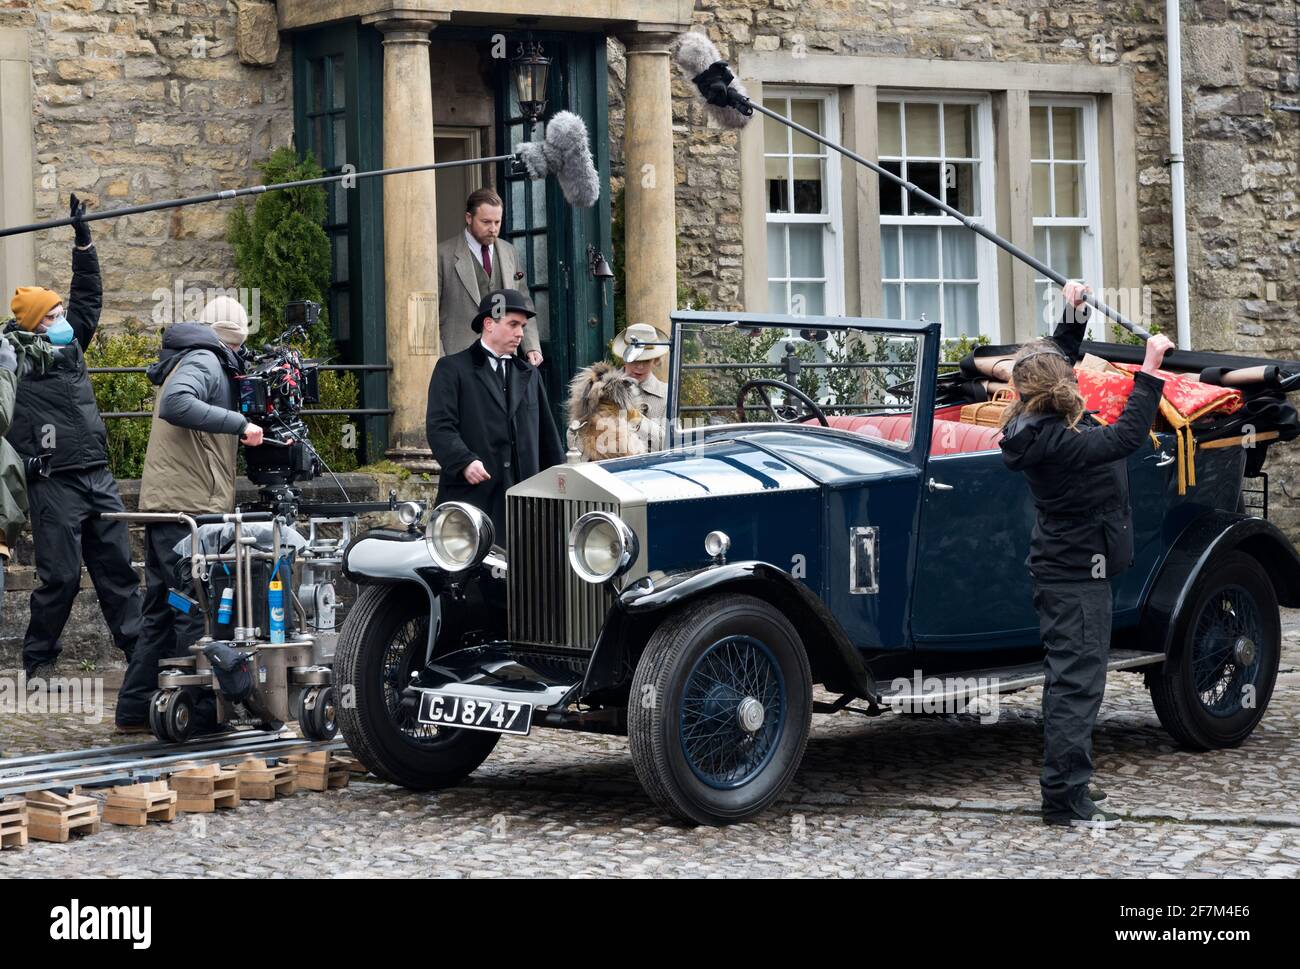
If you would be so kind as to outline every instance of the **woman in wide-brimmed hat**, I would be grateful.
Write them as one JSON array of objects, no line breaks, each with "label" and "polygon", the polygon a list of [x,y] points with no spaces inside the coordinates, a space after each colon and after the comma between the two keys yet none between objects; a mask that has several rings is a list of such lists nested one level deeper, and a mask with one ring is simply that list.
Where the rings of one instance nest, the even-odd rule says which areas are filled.
[{"label": "woman in wide-brimmed hat", "polygon": [[622,360],[623,370],[639,384],[640,409],[644,418],[642,437],[651,451],[662,446],[666,416],[668,386],[652,372],[655,361],[669,353],[665,338],[652,324],[632,323],[615,338],[611,346],[612,352]]}]

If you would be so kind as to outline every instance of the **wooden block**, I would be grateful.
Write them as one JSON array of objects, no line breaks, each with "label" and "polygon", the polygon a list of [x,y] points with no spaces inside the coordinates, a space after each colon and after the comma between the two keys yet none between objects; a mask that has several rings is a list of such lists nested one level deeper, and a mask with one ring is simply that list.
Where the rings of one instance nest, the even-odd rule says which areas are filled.
[{"label": "wooden block", "polygon": [[216,810],[236,807],[240,804],[239,775],[236,770],[222,768],[218,765],[206,765],[185,770],[170,777],[168,782],[170,789],[178,793],[177,809],[184,813],[210,813]]},{"label": "wooden block", "polygon": [[60,795],[53,792],[41,791],[28,794],[28,828],[30,837],[36,840],[66,844],[72,834],[91,835],[98,833],[101,829],[100,806],[96,799],[77,794]]},{"label": "wooden block", "polygon": [[319,792],[346,787],[350,779],[351,767],[341,759],[323,751],[289,756],[285,759],[296,767],[297,773],[297,788],[305,790]]},{"label": "wooden block", "polygon": [[346,766],[350,773],[355,774],[364,775],[370,773],[369,768],[355,757],[350,754],[334,754],[335,761]]},{"label": "wooden block", "polygon": [[11,797],[0,802],[0,849],[26,846],[28,842],[28,813],[25,799]]},{"label": "wooden block", "polygon": [[241,799],[260,800],[269,800],[293,794],[297,788],[297,768],[291,764],[279,764],[268,767],[265,761],[257,759],[249,759],[240,763],[237,768],[239,779],[239,794]]},{"label": "wooden block", "polygon": [[178,794],[169,789],[165,780],[112,788],[104,803],[103,820],[112,824],[132,826],[145,826],[149,821],[168,822],[174,821],[177,811]]}]

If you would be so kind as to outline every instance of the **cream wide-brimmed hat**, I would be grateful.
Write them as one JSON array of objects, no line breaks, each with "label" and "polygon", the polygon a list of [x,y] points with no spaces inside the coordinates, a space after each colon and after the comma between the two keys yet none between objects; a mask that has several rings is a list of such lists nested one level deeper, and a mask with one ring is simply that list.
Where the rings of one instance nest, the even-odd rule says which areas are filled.
[{"label": "cream wide-brimmed hat", "polygon": [[636,323],[630,325],[614,339],[611,347],[614,354],[627,363],[656,359],[669,353],[666,345],[638,346],[637,343],[662,343],[666,338],[651,324]]}]

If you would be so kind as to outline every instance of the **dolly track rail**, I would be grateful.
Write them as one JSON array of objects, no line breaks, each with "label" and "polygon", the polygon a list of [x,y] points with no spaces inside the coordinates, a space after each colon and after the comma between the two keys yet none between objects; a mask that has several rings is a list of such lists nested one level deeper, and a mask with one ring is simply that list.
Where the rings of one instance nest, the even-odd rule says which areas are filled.
[{"label": "dolly track rail", "polygon": [[35,791],[75,786],[92,787],[156,778],[170,772],[183,762],[198,765],[236,763],[250,757],[278,757],[293,754],[347,749],[343,740],[311,741],[280,732],[244,731],[230,734],[198,739],[183,744],[147,743],[101,747],[0,759],[0,797]]}]

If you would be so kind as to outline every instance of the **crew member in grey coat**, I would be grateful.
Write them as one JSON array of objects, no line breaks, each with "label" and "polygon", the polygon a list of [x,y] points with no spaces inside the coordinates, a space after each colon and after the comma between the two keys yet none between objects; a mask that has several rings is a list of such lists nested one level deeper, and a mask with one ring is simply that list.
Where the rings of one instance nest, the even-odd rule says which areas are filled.
[{"label": "crew member in grey coat", "polygon": [[[206,305],[198,323],[178,323],[165,332],[160,359],[148,369],[149,380],[159,388],[141,482],[140,511],[198,515],[230,512],[234,506],[237,444],[260,445],[263,431],[240,414],[236,379],[242,368],[238,350],[247,336],[247,316],[241,304],[227,296],[217,296]],[[203,616],[196,610],[187,616],[169,605],[169,592],[172,588],[192,596],[192,589],[181,587],[175,546],[190,533],[185,524],[161,522],[145,525],[146,583],[141,634],[117,700],[116,718],[119,731],[145,730],[149,700],[157,685],[158,663],[163,659],[184,656],[203,631]],[[215,726],[215,709],[200,703],[195,708],[196,728],[201,732]]]}]

